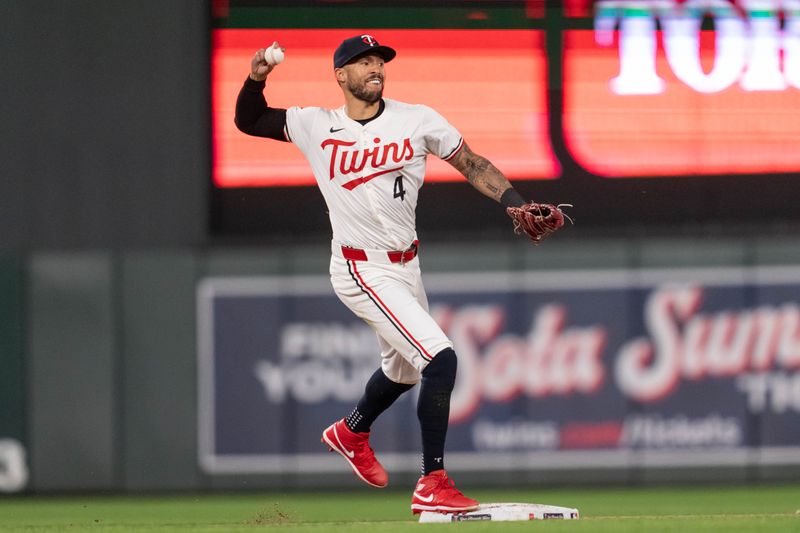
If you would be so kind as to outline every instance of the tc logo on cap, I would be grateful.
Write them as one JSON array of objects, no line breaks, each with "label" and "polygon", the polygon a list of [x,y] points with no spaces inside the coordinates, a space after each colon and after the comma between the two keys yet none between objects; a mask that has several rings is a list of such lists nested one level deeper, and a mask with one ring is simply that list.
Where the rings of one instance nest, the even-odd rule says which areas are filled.
[{"label": "tc logo on cap", "polygon": [[370,35],[362,35],[361,38],[364,43],[370,46],[377,46],[378,42]]}]

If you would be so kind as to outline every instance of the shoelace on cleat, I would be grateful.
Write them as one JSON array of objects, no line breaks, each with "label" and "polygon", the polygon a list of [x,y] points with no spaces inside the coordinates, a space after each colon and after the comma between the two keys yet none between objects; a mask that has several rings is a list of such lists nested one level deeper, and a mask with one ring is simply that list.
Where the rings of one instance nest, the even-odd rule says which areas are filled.
[{"label": "shoelace on cleat", "polygon": [[454,495],[466,498],[465,497],[462,492],[455,487],[454,481],[447,476],[443,476],[445,477],[438,478],[438,482],[435,488],[450,495]]}]

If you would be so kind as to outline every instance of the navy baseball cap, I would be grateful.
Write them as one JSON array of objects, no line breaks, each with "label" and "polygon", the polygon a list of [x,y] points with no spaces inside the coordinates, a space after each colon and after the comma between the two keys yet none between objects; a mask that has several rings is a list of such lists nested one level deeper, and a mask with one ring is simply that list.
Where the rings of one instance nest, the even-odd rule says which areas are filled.
[{"label": "navy baseball cap", "polygon": [[378,55],[383,58],[385,62],[391,61],[396,55],[396,51],[388,46],[380,45],[376,39],[370,35],[359,35],[344,40],[334,52],[334,68],[340,68],[359,56],[368,53],[373,53]]}]

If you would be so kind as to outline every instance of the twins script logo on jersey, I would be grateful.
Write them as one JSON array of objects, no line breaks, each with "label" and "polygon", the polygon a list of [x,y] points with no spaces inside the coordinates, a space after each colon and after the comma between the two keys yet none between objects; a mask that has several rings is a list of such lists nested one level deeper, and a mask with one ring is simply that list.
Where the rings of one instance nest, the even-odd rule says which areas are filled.
[{"label": "twins script logo on jersey", "polygon": [[[323,151],[331,146],[329,177],[331,181],[338,175],[346,177],[352,174],[358,174],[366,169],[374,172],[349,180],[342,184],[344,188],[350,190],[381,175],[401,170],[405,166],[396,164],[413,159],[414,153],[410,138],[406,138],[400,143],[393,142],[381,144],[381,139],[376,137],[373,141],[376,146],[369,148],[352,150],[348,148],[358,144],[354,142],[334,139],[327,139],[320,144]],[[395,163],[389,168],[382,168],[388,163]]]}]

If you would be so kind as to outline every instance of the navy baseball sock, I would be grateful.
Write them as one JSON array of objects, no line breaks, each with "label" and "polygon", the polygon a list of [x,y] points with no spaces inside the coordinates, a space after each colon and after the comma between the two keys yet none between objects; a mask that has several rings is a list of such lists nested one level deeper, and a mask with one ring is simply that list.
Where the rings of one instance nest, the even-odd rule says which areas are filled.
[{"label": "navy baseball sock", "polygon": [[438,353],[423,371],[417,411],[422,433],[422,474],[427,475],[433,472],[444,468],[444,447],[448,425],[450,401],[451,394],[454,387],[457,369],[457,358],[453,349],[449,348]]},{"label": "navy baseball sock", "polygon": [[367,382],[364,394],[353,411],[346,419],[346,424],[351,431],[358,432],[368,432],[374,420],[405,392],[412,388],[414,384],[403,384],[392,381],[386,377],[381,368],[378,368]]}]

